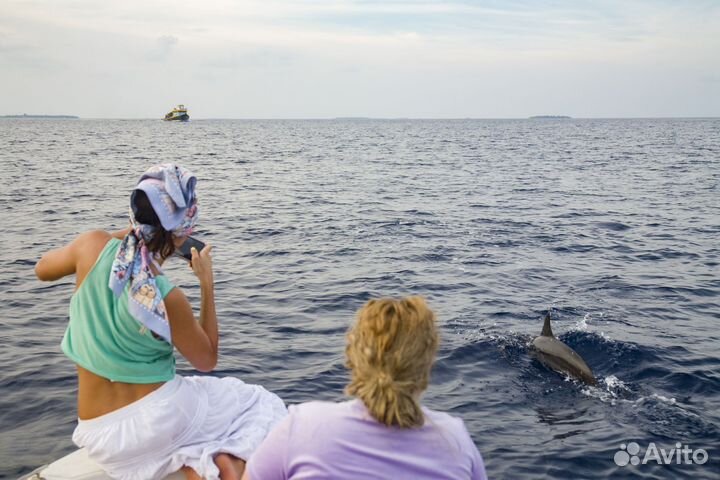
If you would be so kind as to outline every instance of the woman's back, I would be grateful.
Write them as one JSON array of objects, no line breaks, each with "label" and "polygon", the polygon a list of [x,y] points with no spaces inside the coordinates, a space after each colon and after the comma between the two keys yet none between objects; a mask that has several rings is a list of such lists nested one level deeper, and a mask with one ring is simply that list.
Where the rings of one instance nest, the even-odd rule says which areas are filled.
[{"label": "woman's back", "polygon": [[[72,298],[70,304],[70,320],[62,342],[62,351],[78,365],[95,374],[115,382],[145,384],[169,381],[174,377],[175,365],[172,345],[153,336],[151,331],[144,327],[129,313],[127,293],[116,298],[108,287],[108,278],[121,241],[112,237],[107,242]],[[157,276],[157,283],[163,298],[174,287],[164,276]]]},{"label": "woman's back", "polygon": [[462,478],[485,479],[484,469],[481,457],[460,419],[424,408],[425,423],[419,428],[388,427],[374,419],[360,400],[354,400],[343,403],[313,402],[290,407],[290,415],[277,426],[247,465],[250,479],[291,479],[310,478],[319,479],[370,478],[455,479]]}]

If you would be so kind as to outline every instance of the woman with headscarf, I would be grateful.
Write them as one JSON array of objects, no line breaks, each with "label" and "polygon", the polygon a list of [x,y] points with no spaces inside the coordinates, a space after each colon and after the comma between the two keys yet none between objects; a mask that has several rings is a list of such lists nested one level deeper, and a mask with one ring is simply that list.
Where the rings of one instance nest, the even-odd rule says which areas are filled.
[{"label": "woman with headscarf", "polygon": [[240,478],[245,462],[274,424],[286,415],[285,405],[278,397],[259,386],[248,385],[235,378],[183,377],[175,374],[174,347],[198,370],[208,372],[215,368],[218,355],[218,329],[215,307],[211,246],[192,251],[191,268],[199,280],[201,296],[200,319],[196,320],[186,296],[166,278],[160,267],[186,239],[197,221],[196,178],[188,170],[173,164],[162,164],[146,170],[131,195],[130,228],[119,232],[90,231],[80,235],[67,246],[45,253],[34,268],[40,280],[56,280],[71,274],[76,274],[76,289],[70,301],[70,320],[61,345],[64,353],[78,366],[78,423],[72,439],[113,478],[131,480],[158,479],[182,469],[189,478],[226,479]]},{"label": "woman with headscarf", "polygon": [[460,418],[423,407],[419,399],[427,387],[438,344],[434,313],[420,296],[407,298],[371,300],[358,312],[356,321],[346,336],[346,362],[351,378],[345,392],[356,398],[342,403],[310,402],[290,407],[288,416],[277,425],[253,454],[248,462],[243,480],[289,480],[293,479],[338,480],[348,479],[487,480],[483,459]]}]

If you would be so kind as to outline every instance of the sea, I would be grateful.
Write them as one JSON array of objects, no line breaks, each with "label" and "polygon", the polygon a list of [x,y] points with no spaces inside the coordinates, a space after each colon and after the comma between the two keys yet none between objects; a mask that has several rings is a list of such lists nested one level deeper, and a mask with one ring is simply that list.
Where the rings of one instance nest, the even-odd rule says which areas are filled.
[{"label": "sea", "polygon": [[[358,309],[371,298],[423,295],[436,313],[442,341],[423,404],[462,418],[481,454],[491,479],[720,479],[720,119],[699,119],[336,120],[192,120],[186,124],[153,120],[0,120],[0,212],[4,212],[0,253],[0,477],[12,479],[74,451],[71,435],[76,423],[76,382],[74,365],[60,351],[74,278],[40,283],[32,268],[41,255],[89,229],[121,229],[128,224],[129,193],[145,168],[160,162],[177,162],[196,173],[201,215],[196,235],[213,245],[221,346],[216,374],[263,385],[291,404],[314,400],[343,401],[348,375],[344,359],[345,334]],[[551,312],[555,334],[587,361],[599,383],[591,388],[547,369],[529,356],[529,344],[540,332],[545,312]],[[165,272],[199,308],[199,287],[187,264],[178,259],[167,262]],[[177,368],[184,375],[197,374],[181,357]]]}]

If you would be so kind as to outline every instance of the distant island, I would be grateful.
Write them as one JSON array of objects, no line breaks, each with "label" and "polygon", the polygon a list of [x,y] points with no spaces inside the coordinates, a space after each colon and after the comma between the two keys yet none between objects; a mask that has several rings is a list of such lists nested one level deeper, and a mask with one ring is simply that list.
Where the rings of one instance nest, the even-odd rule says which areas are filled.
[{"label": "distant island", "polygon": [[534,116],[528,117],[531,119],[570,119],[573,117],[561,115],[536,115],[538,116]]},{"label": "distant island", "polygon": [[15,118],[26,119],[78,119],[78,116],[66,115],[33,115],[24,114],[20,115],[8,115],[0,116],[0,118],[12,118],[17,119]]}]

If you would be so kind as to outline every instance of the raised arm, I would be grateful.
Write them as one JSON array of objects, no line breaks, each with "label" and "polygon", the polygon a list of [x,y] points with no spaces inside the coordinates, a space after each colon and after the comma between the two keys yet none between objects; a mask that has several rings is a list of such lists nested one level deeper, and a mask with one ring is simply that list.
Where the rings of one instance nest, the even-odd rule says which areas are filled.
[{"label": "raised arm", "polygon": [[197,369],[204,372],[212,371],[217,364],[219,339],[214,294],[214,282],[212,268],[212,260],[210,254],[212,248],[209,244],[199,254],[193,247],[192,256],[192,268],[199,280],[201,291],[201,299],[200,322],[196,321],[189,302],[183,292],[177,288],[173,289],[164,300],[171,328],[172,342],[181,354]]}]

